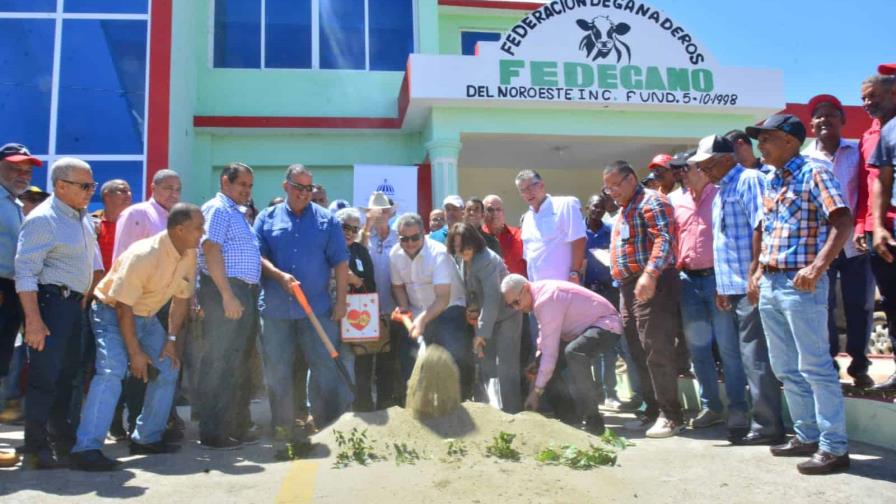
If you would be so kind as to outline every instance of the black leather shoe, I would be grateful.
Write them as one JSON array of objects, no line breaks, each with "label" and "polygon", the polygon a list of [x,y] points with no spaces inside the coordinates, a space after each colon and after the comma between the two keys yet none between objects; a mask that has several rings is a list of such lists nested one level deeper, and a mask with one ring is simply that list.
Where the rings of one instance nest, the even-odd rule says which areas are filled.
[{"label": "black leather shoe", "polygon": [[797,469],[801,474],[810,475],[815,475],[828,474],[840,470],[848,469],[850,465],[850,458],[848,452],[842,455],[837,456],[823,450],[819,449],[810,459],[797,465]]},{"label": "black leather shoe", "polygon": [[184,430],[171,429],[167,429],[163,434],[162,442],[170,443],[174,443],[179,442],[183,440],[185,436]]},{"label": "black leather shoe", "polygon": [[130,444],[130,455],[148,455],[174,453],[181,451],[181,446],[177,444],[167,443],[162,441],[153,443],[145,444],[137,443],[132,441]]},{"label": "black leather shoe", "polygon": [[234,436],[233,438],[239,441],[243,445],[254,445],[259,443],[260,438],[258,434],[252,431],[248,431],[240,436]]},{"label": "black leather shoe", "polygon": [[737,445],[748,446],[779,445],[785,442],[785,437],[782,435],[768,435],[755,431],[751,431],[742,437],[738,438],[734,437],[729,439],[732,444]]},{"label": "black leather shoe", "polygon": [[26,452],[22,454],[22,468],[28,470],[35,470],[56,469],[65,467],[65,465],[59,462],[52,450],[47,448],[34,452]]},{"label": "black leather shoe", "polygon": [[866,371],[865,373],[860,373],[852,376],[854,381],[853,384],[856,388],[865,389],[869,388],[874,387],[875,383]]},{"label": "black leather shoe", "polygon": [[894,373],[885,381],[872,387],[872,390],[879,391],[896,391],[896,373]]},{"label": "black leather shoe", "polygon": [[200,445],[202,448],[214,450],[234,450],[238,449],[243,445],[240,441],[226,435],[225,437],[216,437],[204,438],[200,440]]},{"label": "black leather shoe", "polygon": [[771,454],[774,456],[783,457],[810,456],[818,450],[818,442],[806,443],[802,442],[795,435],[786,442],[786,443],[770,447]]},{"label": "black leather shoe", "polygon": [[603,434],[605,430],[605,426],[603,418],[599,413],[595,415],[590,415],[586,418],[582,424],[582,430],[594,435],[599,436]]},{"label": "black leather shoe", "polygon": [[106,457],[99,449],[89,450],[81,452],[75,452],[70,454],[70,468],[76,470],[94,472],[109,471],[117,469],[119,461]]}]

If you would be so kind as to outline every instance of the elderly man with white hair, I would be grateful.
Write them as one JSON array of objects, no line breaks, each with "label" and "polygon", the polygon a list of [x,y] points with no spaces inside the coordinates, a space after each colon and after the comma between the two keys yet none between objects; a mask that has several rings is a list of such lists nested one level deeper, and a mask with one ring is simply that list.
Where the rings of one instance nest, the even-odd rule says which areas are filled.
[{"label": "elderly man with white hair", "polygon": [[90,290],[95,270],[102,270],[102,265],[92,224],[86,209],[96,188],[91,168],[85,161],[65,156],[54,163],[51,170],[53,195],[29,214],[22,224],[15,261],[16,288],[22,304],[25,317],[25,342],[29,348],[29,368],[28,387],[26,392],[24,462],[25,468],[44,469],[59,467],[58,457],[67,456],[75,440],[73,428],[69,420],[70,405],[81,356],[81,323],[86,293]]},{"label": "elderly man with white hair", "polygon": [[598,435],[604,431],[604,423],[598,409],[599,388],[593,377],[591,367],[597,356],[612,348],[618,341],[622,332],[622,323],[619,314],[609,301],[592,291],[573,283],[559,280],[545,280],[530,282],[519,274],[511,274],[502,279],[501,290],[505,302],[512,307],[526,313],[534,313],[538,323],[539,333],[537,343],[536,361],[538,365],[537,375],[524,405],[528,409],[536,410],[542,397],[564,366],[568,367],[571,379],[570,392],[576,403],[577,417],[585,430]]}]

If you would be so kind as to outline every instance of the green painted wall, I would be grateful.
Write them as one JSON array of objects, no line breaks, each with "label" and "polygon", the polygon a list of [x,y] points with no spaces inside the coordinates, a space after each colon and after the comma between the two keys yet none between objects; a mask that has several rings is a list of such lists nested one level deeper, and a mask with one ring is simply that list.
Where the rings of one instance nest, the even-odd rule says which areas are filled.
[{"label": "green painted wall", "polygon": [[[188,3],[183,0],[175,0],[174,5],[172,23],[172,43],[170,93],[169,152],[169,167],[192,178],[194,174],[193,163],[195,136],[193,125],[193,117],[196,106],[197,70],[194,51],[187,49],[198,45],[197,27],[207,20],[207,16],[199,17],[196,10],[188,7]],[[189,192],[191,184],[184,184],[184,189]],[[151,181],[147,181],[148,187]]]},{"label": "green painted wall", "polygon": [[454,7],[439,7],[439,54],[461,54],[461,47],[460,32],[465,30],[484,31],[496,31],[503,32],[509,29],[525,15],[524,11],[505,10],[507,11],[475,9]]}]

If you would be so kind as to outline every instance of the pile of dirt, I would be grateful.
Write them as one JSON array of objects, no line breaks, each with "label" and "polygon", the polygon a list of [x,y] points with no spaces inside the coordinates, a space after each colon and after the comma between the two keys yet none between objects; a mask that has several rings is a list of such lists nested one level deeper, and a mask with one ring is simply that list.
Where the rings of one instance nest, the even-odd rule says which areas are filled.
[{"label": "pile of dirt", "polygon": [[336,449],[334,431],[346,433],[353,429],[366,430],[377,454],[392,458],[392,443],[405,443],[425,457],[436,459],[443,457],[446,453],[449,439],[461,440],[469,451],[465,459],[484,458],[487,447],[501,431],[517,435],[512,445],[525,457],[530,458],[546,447],[570,444],[583,448],[600,444],[599,438],[536,413],[528,412],[510,415],[485,404],[466,402],[449,414],[435,419],[416,420],[408,410],[397,407],[371,413],[347,413],[332,425],[315,435],[313,439],[315,444],[319,444],[317,457],[334,457]]}]

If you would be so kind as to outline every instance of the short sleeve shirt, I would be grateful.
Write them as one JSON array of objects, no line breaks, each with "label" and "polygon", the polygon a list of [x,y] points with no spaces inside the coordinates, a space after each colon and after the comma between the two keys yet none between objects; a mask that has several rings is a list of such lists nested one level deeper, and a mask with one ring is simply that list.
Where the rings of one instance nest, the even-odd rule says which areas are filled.
[{"label": "short sleeve shirt", "polygon": [[[245,215],[245,207],[241,207],[223,193],[218,193],[215,198],[210,200],[203,205],[202,212],[205,218],[205,240],[209,240],[221,246],[221,250],[224,262],[226,276],[230,278],[236,278],[253,285],[259,282],[261,274],[261,265],[257,238],[250,225]],[[203,273],[209,274],[203,253],[199,255],[200,267]]]},{"label": "short sleeve shirt", "polygon": [[567,280],[572,269],[572,241],[586,238],[585,227],[581,212],[581,206],[578,198],[561,196],[555,197],[548,195],[537,211],[531,208],[523,217],[521,228],[521,237],[524,248],[524,257],[527,261],[528,277],[531,281],[554,279],[555,280]]},{"label": "short sleeve shirt", "polygon": [[[887,166],[893,168],[896,164],[896,134],[896,120],[889,120],[881,130],[880,139],[874,152],[868,163],[879,168]],[[891,205],[896,205],[896,191],[892,191],[891,198]]]},{"label": "short sleeve shirt", "polygon": [[433,240],[426,238],[420,251],[412,260],[397,243],[390,252],[391,284],[396,285],[404,285],[408,295],[412,310],[416,316],[435,301],[434,286],[450,284],[451,288],[449,306],[463,306],[465,302],[465,295],[462,280],[454,262],[447,252],[445,246]]}]

